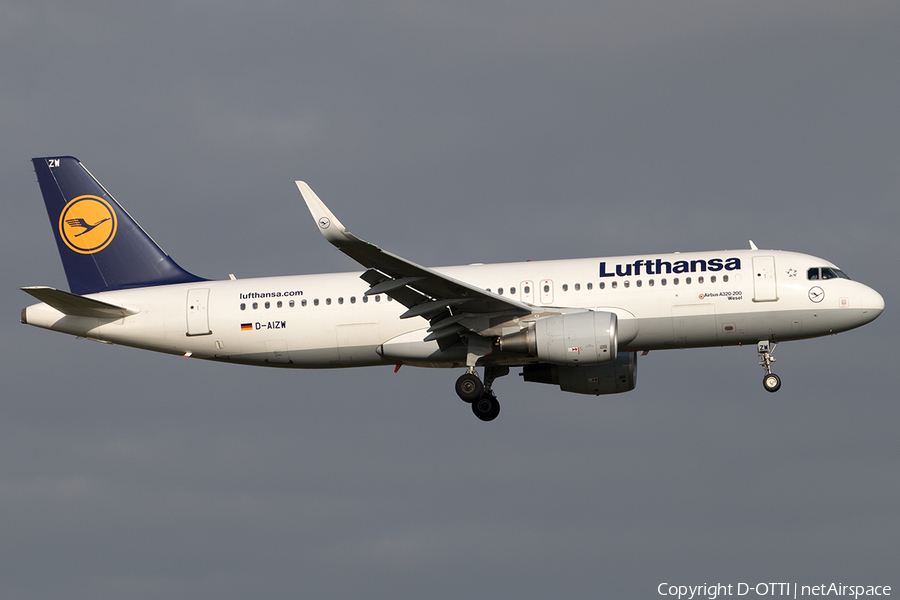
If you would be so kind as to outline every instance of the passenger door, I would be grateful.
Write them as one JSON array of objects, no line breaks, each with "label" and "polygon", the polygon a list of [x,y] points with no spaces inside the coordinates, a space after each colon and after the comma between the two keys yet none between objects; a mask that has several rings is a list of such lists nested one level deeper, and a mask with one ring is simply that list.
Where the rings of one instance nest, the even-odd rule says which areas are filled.
[{"label": "passenger door", "polygon": [[758,302],[778,301],[777,291],[775,265],[775,260],[774,256],[755,256],[752,260],[753,265],[754,293],[753,301]]},{"label": "passenger door", "polygon": [[208,309],[209,288],[202,288],[188,290],[186,305],[187,321],[187,336],[192,336],[207,335],[211,333],[209,326]]}]

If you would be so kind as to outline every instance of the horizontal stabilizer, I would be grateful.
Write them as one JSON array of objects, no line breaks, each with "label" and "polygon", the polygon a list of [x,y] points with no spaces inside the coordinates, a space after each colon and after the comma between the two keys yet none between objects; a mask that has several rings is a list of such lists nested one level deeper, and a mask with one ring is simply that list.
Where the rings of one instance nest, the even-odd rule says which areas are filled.
[{"label": "horizontal stabilizer", "polygon": [[66,315],[82,317],[109,318],[116,319],[135,314],[139,311],[74,294],[50,287],[41,286],[19,288],[25,292]]}]

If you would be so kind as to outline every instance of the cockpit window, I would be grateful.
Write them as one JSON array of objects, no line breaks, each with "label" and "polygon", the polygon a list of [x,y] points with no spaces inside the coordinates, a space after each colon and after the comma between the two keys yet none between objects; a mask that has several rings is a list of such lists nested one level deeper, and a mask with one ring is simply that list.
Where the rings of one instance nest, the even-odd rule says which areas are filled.
[{"label": "cockpit window", "polygon": [[817,280],[821,279],[824,280],[837,278],[850,279],[847,275],[837,268],[827,267],[822,267],[818,268],[810,268],[808,271],[808,280]]},{"label": "cockpit window", "polygon": [[822,279],[830,279],[834,278],[851,279],[840,270],[835,268],[823,267],[822,270]]}]

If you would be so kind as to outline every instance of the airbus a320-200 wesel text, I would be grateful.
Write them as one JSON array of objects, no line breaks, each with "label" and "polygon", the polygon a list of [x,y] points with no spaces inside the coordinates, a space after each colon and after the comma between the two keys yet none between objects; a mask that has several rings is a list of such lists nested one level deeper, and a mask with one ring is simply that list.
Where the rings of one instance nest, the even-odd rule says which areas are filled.
[{"label": "airbus a320-200 wesel text", "polygon": [[759,249],[751,242],[751,249],[425,268],[353,236],[304,181],[295,182],[323,237],[364,268],[358,272],[211,281],[186,272],[162,250],[76,158],[63,156],[32,159],[71,291],[46,287],[26,287],[22,290],[41,301],[22,310],[22,323],[91,339],[172,354],[238,364],[294,368],[327,368],[381,365],[462,368],[455,390],[480,420],[492,421],[500,411],[492,385],[512,367],[521,367],[525,381],[557,385],[564,391],[595,395],[625,392],[635,388],[638,352],[663,349],[756,344],[766,391],[778,391],[782,380],[770,370],[777,342],[823,336],[856,328],[877,318],[885,308],[883,298],[874,290],[845,276],[833,263],[806,254]]}]

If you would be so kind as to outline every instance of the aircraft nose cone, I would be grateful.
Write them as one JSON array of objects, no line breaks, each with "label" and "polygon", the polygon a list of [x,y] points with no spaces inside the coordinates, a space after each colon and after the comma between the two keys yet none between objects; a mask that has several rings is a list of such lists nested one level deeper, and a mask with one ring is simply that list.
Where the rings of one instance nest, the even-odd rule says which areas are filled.
[{"label": "aircraft nose cone", "polygon": [[870,288],[866,288],[866,291],[861,302],[864,308],[863,317],[864,324],[870,322],[880,316],[884,309],[885,304],[882,296],[876,291]]}]

